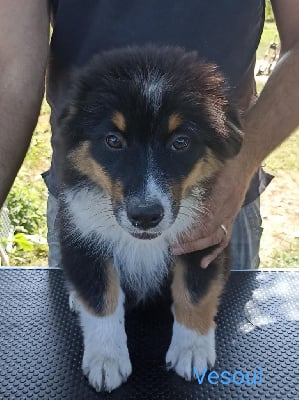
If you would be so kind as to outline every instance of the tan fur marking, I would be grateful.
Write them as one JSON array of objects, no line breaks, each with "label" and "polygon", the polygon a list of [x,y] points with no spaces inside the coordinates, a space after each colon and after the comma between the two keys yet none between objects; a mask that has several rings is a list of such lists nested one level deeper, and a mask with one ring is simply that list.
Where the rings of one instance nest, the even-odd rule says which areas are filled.
[{"label": "tan fur marking", "polygon": [[103,169],[102,166],[93,159],[90,154],[90,144],[87,142],[85,142],[71,153],[70,153],[68,157],[72,164],[74,168],[78,170],[82,174],[87,176],[94,182],[99,186],[104,189],[107,194],[111,197],[112,202],[119,202],[123,201],[123,188],[121,182],[119,181],[112,182],[109,177]]},{"label": "tan fur marking", "polygon": [[95,161],[92,157],[90,153],[90,144],[87,140],[86,142],[84,142],[71,153],[69,154],[68,158],[71,162],[75,169],[84,175],[88,177],[99,186],[103,188],[111,197],[112,195],[112,182],[108,175],[105,172],[100,164]]},{"label": "tan fur marking", "polygon": [[111,197],[112,202],[121,202],[123,199],[123,188],[121,182],[119,181],[112,182],[109,177],[103,169],[102,166],[93,159],[90,154],[90,145],[87,141],[70,153],[68,157],[72,164],[74,168],[78,170],[82,174],[87,176],[94,182],[99,186],[104,189],[107,194]]},{"label": "tan fur marking", "polygon": [[183,182],[183,194],[187,190],[191,188],[198,183],[203,180],[212,177],[219,170],[222,164],[220,160],[218,160],[216,156],[212,151],[208,149],[206,156],[198,161],[192,170]]},{"label": "tan fur marking", "polygon": [[172,198],[177,202],[175,203],[180,204],[181,199],[182,195],[182,186],[180,182],[174,181],[170,181],[169,184],[170,190],[171,188]]},{"label": "tan fur marking", "polygon": [[105,303],[104,310],[102,314],[105,315],[109,315],[114,313],[117,307],[119,294],[119,290],[120,284],[118,275],[114,268],[112,264],[112,262],[110,262],[108,268],[107,274],[108,274],[107,280],[108,280],[107,288],[105,296]]},{"label": "tan fur marking", "polygon": [[82,297],[77,294],[78,297],[86,310],[91,314],[95,316],[100,316],[102,317],[110,315],[114,313],[116,309],[118,304],[119,292],[120,284],[118,275],[115,270],[111,261],[107,267],[107,285],[104,300],[104,306],[102,312],[98,313],[91,307],[90,307]]},{"label": "tan fur marking", "polygon": [[202,334],[207,334],[210,329],[215,327],[214,318],[216,315],[219,303],[219,299],[224,286],[224,280],[221,274],[216,279],[212,281],[206,295],[197,303],[191,303],[189,292],[185,285],[184,274],[184,266],[178,262],[174,269],[174,274],[172,286],[172,292],[175,317],[178,323],[179,323],[190,329],[194,330]]},{"label": "tan fur marking", "polygon": [[120,132],[125,133],[126,131],[126,121],[124,116],[120,111],[119,113],[118,111],[114,113],[112,117],[112,121],[117,128]]},{"label": "tan fur marking", "polygon": [[179,114],[174,114],[170,115],[168,123],[168,129],[169,133],[171,133],[175,131],[182,123],[182,120]]},{"label": "tan fur marking", "polygon": [[119,181],[115,181],[117,182],[113,183],[112,190],[113,194],[113,198],[112,199],[113,203],[118,202],[118,203],[123,202],[124,198],[123,191],[123,186],[121,182]]}]

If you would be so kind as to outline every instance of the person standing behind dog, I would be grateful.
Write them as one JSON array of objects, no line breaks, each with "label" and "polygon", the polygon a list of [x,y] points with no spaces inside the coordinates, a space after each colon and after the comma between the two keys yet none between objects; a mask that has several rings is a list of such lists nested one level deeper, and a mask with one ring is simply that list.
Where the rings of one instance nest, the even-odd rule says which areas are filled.
[{"label": "person standing behind dog", "polygon": [[[103,50],[137,44],[178,45],[190,50],[196,50],[205,60],[219,64],[233,88],[231,94],[242,111],[245,135],[242,151],[236,158],[226,163],[206,205],[209,211],[194,228],[192,233],[172,250],[176,255],[205,248],[219,243],[217,250],[203,260],[201,267],[206,268],[231,240],[233,252],[233,269],[257,268],[259,263],[259,244],[262,227],[259,211],[259,195],[272,178],[259,169],[264,158],[282,142],[298,126],[299,118],[297,107],[299,100],[299,2],[292,0],[271,0],[281,40],[281,57],[259,99],[255,102],[254,68],[255,54],[263,27],[264,17],[264,0],[254,0],[247,2],[218,0],[213,2],[176,0],[133,2],[90,0],[86,2],[71,0],[1,0],[0,9],[0,113],[0,205],[2,205],[23,160],[38,116],[43,95],[45,72],[48,67],[47,98],[51,106],[51,123],[53,134],[53,158],[51,168],[44,176],[49,189],[48,218],[49,265],[59,265],[60,255],[55,224],[57,209],[57,189],[56,164],[58,136],[56,130],[56,122],[73,68],[83,65],[96,53]],[[53,33],[49,52],[49,33],[50,17],[53,25]]]}]

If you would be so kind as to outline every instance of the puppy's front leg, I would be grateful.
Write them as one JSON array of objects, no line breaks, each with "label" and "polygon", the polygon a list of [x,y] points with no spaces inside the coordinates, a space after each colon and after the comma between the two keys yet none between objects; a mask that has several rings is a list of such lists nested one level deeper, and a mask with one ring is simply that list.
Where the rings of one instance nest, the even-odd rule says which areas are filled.
[{"label": "puppy's front leg", "polygon": [[94,315],[88,310],[82,307],[80,311],[80,316],[84,339],[84,353],[82,365],[83,372],[88,378],[91,385],[98,391],[104,390],[109,392],[118,387],[127,380],[132,371],[131,364],[127,347],[127,338],[124,326],[124,295],[120,288],[117,301],[117,305],[111,314],[100,316]]},{"label": "puppy's front leg", "polygon": [[111,262],[103,261],[98,259],[94,260],[85,255],[88,259],[82,260],[83,254],[80,254],[80,266],[78,266],[78,254],[76,258],[76,267],[70,267],[69,260],[64,262],[64,267],[75,291],[76,303],[76,309],[79,313],[83,332],[84,344],[84,352],[82,366],[83,372],[88,379],[90,384],[98,391],[111,391],[119,386],[126,381],[132,370],[131,364],[127,347],[127,338],[124,323],[124,303],[125,297],[120,287],[118,275],[113,267]]},{"label": "puppy's front leg", "polygon": [[206,367],[213,367],[216,358],[215,343],[215,325],[214,318],[216,314],[220,295],[224,286],[226,275],[226,260],[222,257],[212,264],[204,271],[200,266],[200,260],[203,256],[203,252],[196,252],[180,257],[175,266],[172,286],[173,306],[172,310],[174,316],[173,333],[171,343],[166,356],[166,362],[168,367],[174,369],[176,373],[187,380],[194,378],[194,366],[200,375]]}]

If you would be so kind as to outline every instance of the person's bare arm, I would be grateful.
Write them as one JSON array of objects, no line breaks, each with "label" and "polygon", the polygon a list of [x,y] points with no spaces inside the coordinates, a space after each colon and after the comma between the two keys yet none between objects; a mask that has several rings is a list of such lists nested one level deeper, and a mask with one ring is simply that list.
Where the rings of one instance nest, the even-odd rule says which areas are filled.
[{"label": "person's bare arm", "polygon": [[245,136],[245,143],[244,150],[249,151],[252,156],[250,163],[254,162],[256,167],[262,162],[264,158],[295,130],[299,123],[299,114],[298,110],[299,104],[299,1],[289,0],[272,0],[272,4],[281,41],[281,51],[279,60],[256,104],[249,112],[246,117],[245,132],[249,132]]},{"label": "person's bare arm", "polygon": [[[206,267],[227,245],[231,234],[233,222],[242,205],[251,178],[266,156],[272,151],[295,130],[299,123],[299,114],[298,110],[299,102],[299,0],[272,0],[272,3],[281,40],[281,53],[280,58],[257,102],[249,111],[245,118],[245,137],[241,152],[237,157],[226,164],[219,178],[207,205],[210,210],[209,214],[202,220],[200,226],[205,226],[205,231],[196,226],[189,239],[181,243],[172,250],[176,254],[182,254],[202,249],[215,244],[220,244],[216,251],[202,260],[201,267]],[[224,230],[220,227],[221,223],[227,228],[228,234],[224,235]]]},{"label": "person's bare arm", "polygon": [[0,209],[6,197],[24,158],[37,120],[44,91],[44,84],[49,42],[49,13],[47,0],[1,0],[0,5]]}]

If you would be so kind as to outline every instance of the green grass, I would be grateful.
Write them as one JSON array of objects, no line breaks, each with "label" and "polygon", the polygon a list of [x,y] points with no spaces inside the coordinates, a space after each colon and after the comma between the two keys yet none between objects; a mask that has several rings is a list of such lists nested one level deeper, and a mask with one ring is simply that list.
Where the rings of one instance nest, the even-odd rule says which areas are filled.
[{"label": "green grass", "polygon": [[[266,159],[266,164],[274,173],[278,173],[280,171],[288,171],[299,172],[299,164],[298,160],[299,154],[299,129],[294,133]],[[298,194],[299,197],[299,191]]]},{"label": "green grass", "polygon": [[271,254],[271,259],[263,264],[263,268],[299,268],[299,238],[295,238],[288,243],[288,248],[280,251],[276,250]]},{"label": "green grass", "polygon": [[[14,223],[16,233],[21,232],[28,236],[28,240],[31,246],[21,246],[17,243],[14,244],[13,251],[9,255],[11,265],[47,265],[47,260],[48,246],[44,243],[46,238],[47,229],[46,224],[46,213],[47,189],[40,174],[49,168],[51,155],[50,142],[50,128],[49,121],[50,109],[45,100],[42,105],[38,123],[34,132],[29,150],[8,197],[8,202],[11,206],[11,218]],[[38,226],[33,232],[32,227],[32,221],[35,217]],[[23,222],[23,227],[18,226],[18,221]],[[29,237],[33,235],[38,237]]]},{"label": "green grass", "polygon": [[40,172],[48,168],[50,163],[51,153],[49,144],[50,138],[50,131],[51,133],[49,122],[50,108],[46,101],[43,101],[39,118],[38,123],[34,132],[29,150],[26,157],[25,168],[29,173],[29,179],[35,176],[29,171],[35,172],[39,176]]}]

